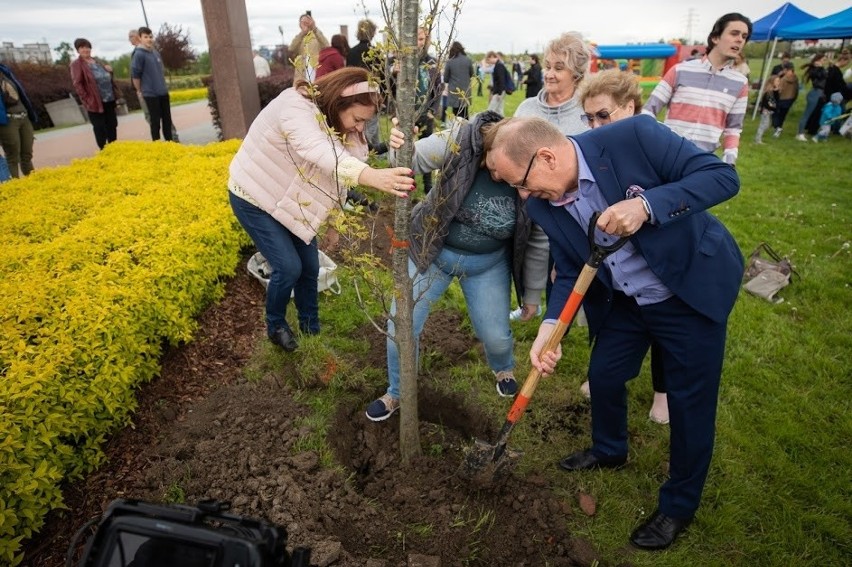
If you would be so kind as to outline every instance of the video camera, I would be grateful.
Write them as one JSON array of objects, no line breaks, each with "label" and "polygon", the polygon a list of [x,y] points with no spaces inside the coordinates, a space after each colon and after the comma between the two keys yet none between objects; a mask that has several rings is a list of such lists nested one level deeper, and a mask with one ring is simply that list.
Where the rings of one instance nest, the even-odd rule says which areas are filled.
[{"label": "video camera", "polygon": [[[175,505],[161,505],[135,500],[118,499],[112,502],[101,519],[96,531],[89,539],[78,567],[310,567],[310,548],[295,548],[290,555],[286,549],[287,534],[284,528],[261,521],[225,513],[230,507],[230,503],[213,500],[200,501],[197,506]],[[73,539],[66,560],[66,567],[72,567],[72,560],[77,541],[83,532],[91,526],[95,520],[82,528]]]}]

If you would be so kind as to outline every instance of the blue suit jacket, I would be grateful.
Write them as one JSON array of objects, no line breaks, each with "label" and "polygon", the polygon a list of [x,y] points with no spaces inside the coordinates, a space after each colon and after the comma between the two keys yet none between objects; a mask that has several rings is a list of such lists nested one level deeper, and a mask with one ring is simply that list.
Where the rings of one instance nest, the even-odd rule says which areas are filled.
[{"label": "blue suit jacket", "polygon": [[[609,205],[627,199],[627,189],[634,184],[640,186],[655,215],[656,224],[645,224],[630,240],[647,261],[650,268],[673,293],[697,311],[717,322],[726,321],[738,294],[744,263],[738,245],[722,223],[708,213],[707,209],[734,196],[739,191],[739,180],[735,170],[712,154],[703,151],[649,116],[636,116],[572,137],[581,149],[602,193]],[[557,267],[557,277],[547,309],[547,318],[557,318],[590,252],[586,229],[578,224],[563,207],[555,207],[545,200],[530,197],[527,205],[530,218],[542,227],[549,239],[551,251]],[[592,337],[599,331],[611,304],[612,288],[609,272],[602,266],[588,292],[584,303]]]}]

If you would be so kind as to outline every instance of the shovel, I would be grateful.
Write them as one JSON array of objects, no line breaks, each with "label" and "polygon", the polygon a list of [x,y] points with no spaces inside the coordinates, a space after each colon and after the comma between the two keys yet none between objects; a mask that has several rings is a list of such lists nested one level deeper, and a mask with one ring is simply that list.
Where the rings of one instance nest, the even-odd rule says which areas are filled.
[{"label": "shovel", "polygon": [[[461,474],[476,484],[483,485],[506,474],[511,467],[507,464],[516,461],[523,453],[507,448],[508,438],[515,425],[524,414],[541,378],[541,372],[533,367],[525,380],[520,392],[516,397],[498,436],[496,443],[492,445],[480,439],[476,439],[473,446],[467,450],[461,468]],[[598,245],[594,239],[596,222],[601,213],[595,211],[589,223],[588,234],[591,253],[578,277],[572,290],[541,352],[554,351],[557,347],[576,316],[583,299],[599,268],[605,258],[622,247],[629,238],[621,238],[611,245],[605,246]]]}]

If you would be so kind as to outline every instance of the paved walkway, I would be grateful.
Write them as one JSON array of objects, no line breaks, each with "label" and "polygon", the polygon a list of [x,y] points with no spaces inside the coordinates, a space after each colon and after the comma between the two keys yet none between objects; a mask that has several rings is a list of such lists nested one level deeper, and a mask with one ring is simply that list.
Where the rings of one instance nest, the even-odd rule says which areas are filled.
[{"label": "paved walkway", "polygon": [[[74,159],[94,156],[99,151],[90,124],[85,124],[43,132],[36,131],[34,147],[34,165],[36,169],[53,166],[67,165]],[[206,100],[172,106],[172,117],[182,144],[204,145],[218,140],[210,111]],[[150,130],[140,110],[131,114],[118,117],[118,140],[150,140]]]}]

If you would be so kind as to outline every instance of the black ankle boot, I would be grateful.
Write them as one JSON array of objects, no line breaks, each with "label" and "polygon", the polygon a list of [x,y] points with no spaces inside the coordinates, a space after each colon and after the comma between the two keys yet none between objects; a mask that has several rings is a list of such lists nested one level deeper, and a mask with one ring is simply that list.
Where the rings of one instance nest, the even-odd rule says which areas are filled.
[{"label": "black ankle boot", "polygon": [[297,342],[291,331],[286,328],[280,328],[270,335],[269,336],[270,341],[284,349],[287,352],[292,352],[296,350],[298,346]]}]

